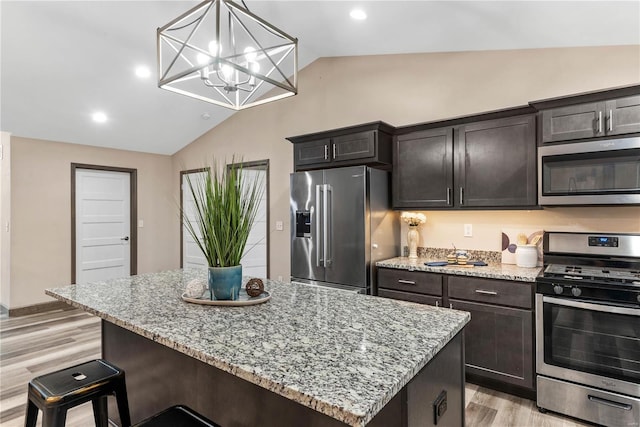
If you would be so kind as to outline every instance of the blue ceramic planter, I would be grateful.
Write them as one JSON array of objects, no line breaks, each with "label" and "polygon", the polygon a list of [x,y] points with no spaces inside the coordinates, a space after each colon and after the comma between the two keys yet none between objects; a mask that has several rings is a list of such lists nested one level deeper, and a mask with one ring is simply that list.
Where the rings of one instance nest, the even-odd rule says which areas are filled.
[{"label": "blue ceramic planter", "polygon": [[239,298],[239,294],[242,284],[242,265],[236,265],[238,266],[226,267],[208,267],[208,284],[213,299],[218,300],[236,300]]}]

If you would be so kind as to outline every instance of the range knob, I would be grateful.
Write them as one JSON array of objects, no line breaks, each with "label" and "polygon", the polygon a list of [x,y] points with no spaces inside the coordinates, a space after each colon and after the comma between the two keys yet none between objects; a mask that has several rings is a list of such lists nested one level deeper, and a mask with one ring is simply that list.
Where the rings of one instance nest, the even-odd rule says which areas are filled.
[{"label": "range knob", "polygon": [[637,300],[640,304],[640,294],[638,294],[637,296]]},{"label": "range knob", "polygon": [[562,294],[563,292],[563,287],[559,285],[555,285],[553,288],[555,294]]},{"label": "range knob", "polygon": [[580,288],[576,287],[573,287],[571,290],[572,295],[576,297],[578,297],[580,296],[582,292]]}]

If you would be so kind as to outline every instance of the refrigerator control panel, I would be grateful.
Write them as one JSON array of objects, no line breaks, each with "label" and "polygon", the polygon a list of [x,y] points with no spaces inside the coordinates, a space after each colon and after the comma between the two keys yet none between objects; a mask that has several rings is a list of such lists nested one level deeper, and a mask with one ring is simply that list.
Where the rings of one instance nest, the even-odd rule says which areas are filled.
[{"label": "refrigerator control panel", "polygon": [[309,211],[296,211],[296,237],[311,238],[311,216]]}]

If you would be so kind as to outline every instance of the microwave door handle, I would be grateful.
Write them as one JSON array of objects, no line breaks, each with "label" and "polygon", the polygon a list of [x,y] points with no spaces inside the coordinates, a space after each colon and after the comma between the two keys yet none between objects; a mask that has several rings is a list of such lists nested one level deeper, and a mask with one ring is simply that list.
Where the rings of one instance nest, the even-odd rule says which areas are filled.
[{"label": "microwave door handle", "polygon": [[316,215],[315,222],[315,226],[316,234],[315,232],[316,255],[316,267],[321,267],[321,265],[324,261],[322,255],[322,247],[321,230],[322,214],[322,210],[320,209],[321,201],[322,201],[321,196],[322,190],[321,185],[316,185],[316,204],[315,209]]},{"label": "microwave door handle", "polygon": [[609,303],[606,305],[590,303],[579,300],[564,299],[547,296],[543,296],[543,303],[549,303],[562,306],[578,308],[587,310],[617,314],[628,315],[640,317],[640,309],[619,306]]}]

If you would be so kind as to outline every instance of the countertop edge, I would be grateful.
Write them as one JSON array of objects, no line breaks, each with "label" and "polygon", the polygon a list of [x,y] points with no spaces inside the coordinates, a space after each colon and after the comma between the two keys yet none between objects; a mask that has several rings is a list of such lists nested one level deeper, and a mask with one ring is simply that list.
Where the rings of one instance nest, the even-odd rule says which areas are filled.
[{"label": "countertop edge", "polygon": [[511,264],[490,264],[487,266],[469,268],[465,267],[446,266],[438,267],[423,264],[432,260],[425,259],[411,260],[405,257],[395,257],[389,259],[376,262],[376,267],[390,268],[392,269],[453,275],[513,281],[534,283],[536,278],[542,270],[541,266],[530,268],[519,267]]}]

